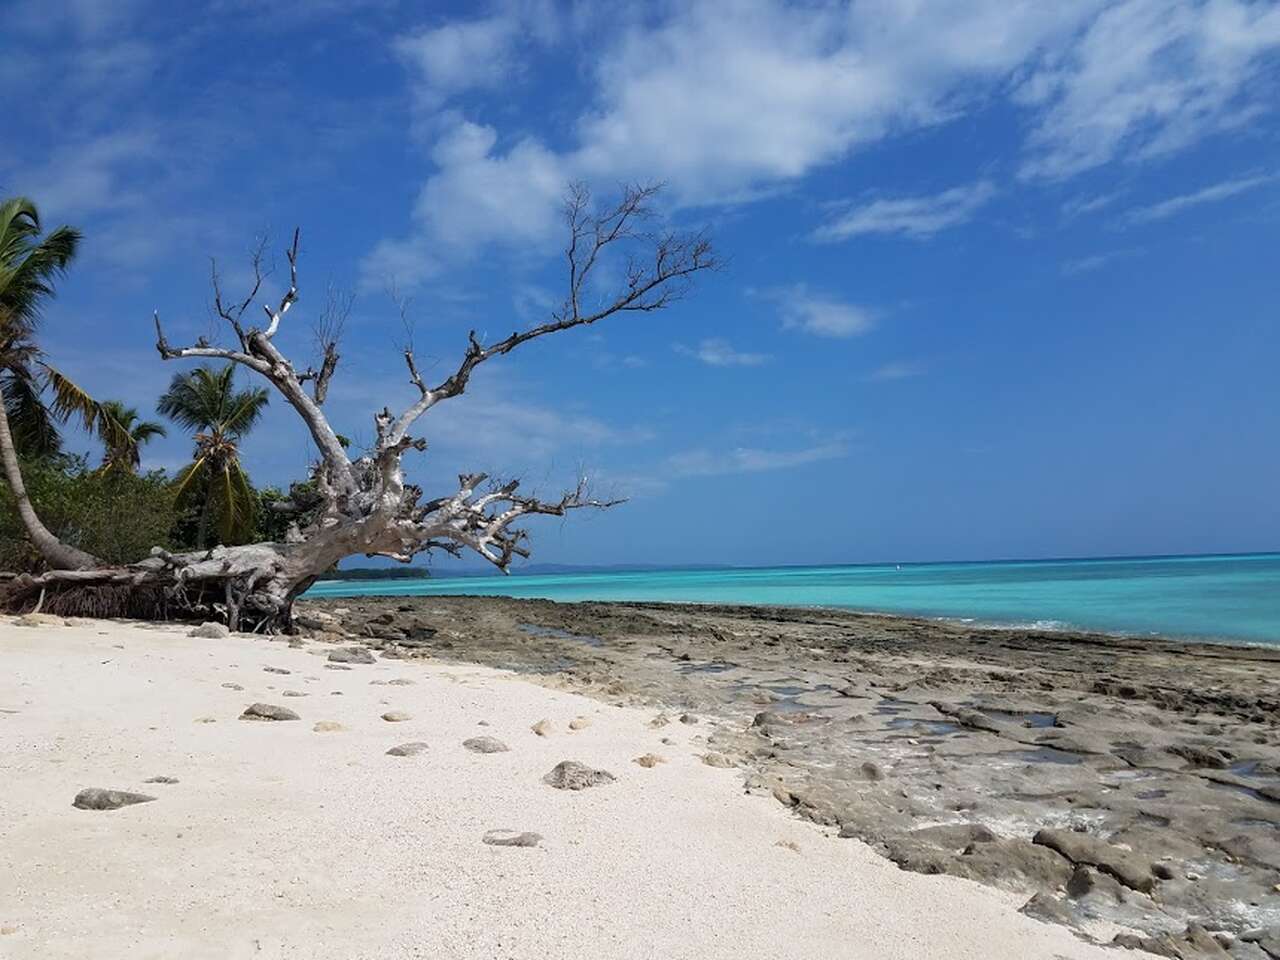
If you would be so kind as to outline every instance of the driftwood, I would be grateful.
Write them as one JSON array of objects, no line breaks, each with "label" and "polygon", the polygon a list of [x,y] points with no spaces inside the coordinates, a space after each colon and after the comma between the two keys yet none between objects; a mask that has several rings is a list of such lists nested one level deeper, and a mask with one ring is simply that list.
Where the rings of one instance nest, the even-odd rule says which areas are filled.
[{"label": "driftwood", "polygon": [[[574,187],[565,201],[567,288],[563,302],[547,321],[487,344],[472,330],[462,359],[448,376],[432,386],[422,376],[411,343],[403,354],[409,380],[418,391],[418,399],[397,414],[386,408],[373,416],[376,440],[368,453],[352,460],[321,409],[337,367],[343,305],[330,303],[316,329],[321,365],[298,370],[273,342],[298,295],[298,231],[286,253],[290,286],[277,304],[264,305],[265,325],[252,327],[246,317],[263,283],[262,246],[254,253],[251,292],[240,301],[226,301],[214,270],[214,309],[235,339],[229,347],[202,340],[177,348],[166,339],[158,313],[154,318],[158,351],[163,359],[214,359],[238,363],[266,379],[305,422],[319,455],[310,473],[318,496],[306,506],[307,524],[292,528],[286,542],[253,544],[177,554],[156,548],[146,560],[120,568],[92,563],[0,583],[1,603],[13,610],[30,610],[43,594],[46,611],[65,614],[112,611],[131,616],[222,616],[233,629],[289,631],[293,600],[344,557],[361,554],[410,562],[416,555],[440,549],[456,556],[470,549],[506,573],[515,558],[529,556],[527,532],[516,522],[534,515],[562,516],[576,509],[608,507],[619,501],[593,498],[585,482],[554,500],[522,494],[518,480],[494,480],[479,472],[459,475],[457,489],[424,501],[420,488],[406,481],[401,460],[407,450],[426,450],[426,441],[409,432],[435,405],[464,393],[477,366],[533,340],[620,314],[659,311],[686,294],[695,275],[717,265],[709,240],[701,233],[648,232],[656,187],[627,187],[612,208],[594,212],[586,188]],[[629,252],[618,288],[600,301],[588,294],[588,285],[603,259],[624,249]]]}]

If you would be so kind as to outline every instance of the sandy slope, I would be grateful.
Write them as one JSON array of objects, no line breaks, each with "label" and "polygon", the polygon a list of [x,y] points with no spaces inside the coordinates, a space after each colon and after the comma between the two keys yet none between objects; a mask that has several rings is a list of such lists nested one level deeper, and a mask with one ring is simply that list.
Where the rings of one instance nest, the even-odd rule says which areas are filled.
[{"label": "sandy slope", "polygon": [[[494,670],[384,661],[343,671],[326,669],[315,647],[297,649],[260,639],[197,640],[174,632],[103,623],[27,628],[0,624],[0,958],[397,958],[401,957],[606,958],[1009,958],[1113,958],[1117,956],[1015,912],[1016,899],[962,880],[903,873],[856,842],[836,840],[765,798],[743,795],[738,772],[701,764],[698,726],[649,727],[650,715],[548,690]],[[576,759],[615,772],[619,781],[575,794],[550,788],[540,778],[562,759]],[[107,813],[73,809],[71,799],[86,785],[149,792],[159,800]],[[546,838],[537,849],[493,848],[480,839],[492,827],[536,831]],[[302,722],[243,722],[236,718],[254,700],[295,708]],[[481,756],[463,749],[461,740],[484,732],[505,740],[511,752]],[[430,742],[430,750],[411,759],[386,756],[387,748],[412,739]],[[651,770],[630,762],[650,750],[670,759]],[[556,725],[552,737],[537,737],[529,727],[544,716]],[[390,724],[379,717],[392,708],[410,712],[412,720]],[[566,723],[580,714],[593,720],[587,729],[570,733]],[[312,732],[320,720],[341,722],[343,732]],[[180,778],[176,785],[143,785],[156,774]],[[413,678],[411,687],[372,683],[397,677]],[[306,698],[284,698],[284,689],[304,690]]]}]

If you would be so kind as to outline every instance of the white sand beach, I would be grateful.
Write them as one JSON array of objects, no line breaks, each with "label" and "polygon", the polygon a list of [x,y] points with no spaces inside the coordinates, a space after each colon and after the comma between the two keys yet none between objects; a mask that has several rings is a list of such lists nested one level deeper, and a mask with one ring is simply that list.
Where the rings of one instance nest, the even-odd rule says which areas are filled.
[{"label": "white sand beach", "polygon": [[[94,621],[24,628],[4,619],[0,629],[0,952],[3,958],[308,958],[829,958],[977,960],[1101,960],[1117,955],[1017,912],[1021,899],[961,879],[904,873],[866,847],[794,818],[772,799],[744,794],[740,771],[703,764],[705,724],[650,725],[654,713],[613,707],[487,668],[393,661],[329,670],[319,644],[297,648],[263,638],[194,639],[182,631]],[[551,788],[541,778],[564,759],[611,771],[617,780],[577,792]],[[157,800],[108,811],[75,809],[72,799],[87,786],[141,792]],[[488,845],[481,838],[493,828],[537,832],[544,839],[533,849]],[[301,720],[249,722],[238,717],[254,701],[291,708]],[[504,740],[510,751],[480,755],[461,743],[480,734]],[[412,740],[429,744],[416,756],[388,756],[387,749]],[[668,761],[648,769],[632,761],[649,752]],[[530,728],[544,718],[553,729],[545,738]],[[388,723],[387,711],[405,711],[411,719]],[[340,730],[315,731],[321,720],[342,725]]]}]

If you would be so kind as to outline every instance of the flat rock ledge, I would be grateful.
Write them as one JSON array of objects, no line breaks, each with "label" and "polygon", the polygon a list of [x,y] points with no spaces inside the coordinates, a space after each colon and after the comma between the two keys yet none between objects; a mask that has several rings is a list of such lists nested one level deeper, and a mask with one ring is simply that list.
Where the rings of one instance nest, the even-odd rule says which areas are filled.
[{"label": "flat rock ledge", "polygon": [[1059,853],[1074,863],[1090,865],[1114,878],[1126,886],[1139,892],[1150,893],[1154,888],[1156,879],[1152,872],[1152,864],[1131,852],[1112,845],[1088,834],[1066,830],[1045,828],[1038,831],[1033,838],[1033,843],[1047,847]]},{"label": "flat rock ledge", "polygon": [[245,709],[239,718],[243,720],[262,721],[295,721],[300,720],[299,714],[285,707],[263,703],[254,703]]},{"label": "flat rock ledge", "polygon": [[522,847],[528,848],[535,847],[542,841],[542,836],[535,832],[521,832],[499,829],[487,831],[481,840],[486,844],[495,846]]},{"label": "flat rock ledge", "polygon": [[188,634],[189,637],[212,639],[222,639],[227,638],[230,634],[229,629],[223,624],[215,622],[205,622],[200,625],[192,629]]},{"label": "flat rock ledge", "polygon": [[511,749],[502,741],[492,736],[481,736],[467,739],[463,741],[463,746],[473,752],[485,754],[507,752]]},{"label": "flat rock ledge", "polygon": [[137,793],[99,788],[86,788],[77,793],[72,806],[79,809],[100,811],[115,810],[128,806],[153,801],[156,797]]},{"label": "flat rock ledge", "polygon": [[576,791],[599,785],[615,782],[616,777],[608,771],[593,768],[576,761],[567,760],[561,762],[543,777],[543,782],[555,788]]}]

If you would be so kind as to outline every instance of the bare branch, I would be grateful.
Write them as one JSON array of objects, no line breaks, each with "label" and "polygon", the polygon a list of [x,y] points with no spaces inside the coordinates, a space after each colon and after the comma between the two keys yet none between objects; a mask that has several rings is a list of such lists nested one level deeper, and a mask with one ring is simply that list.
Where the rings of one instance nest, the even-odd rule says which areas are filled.
[{"label": "bare branch", "polygon": [[297,299],[297,261],[300,236],[300,228],[295,228],[291,246],[286,252],[290,270],[290,285],[274,312],[264,303],[263,308],[269,320],[269,324],[263,335],[268,339],[273,338],[278,329],[283,316]]},{"label": "bare branch", "polygon": [[[545,323],[519,332],[486,346],[470,331],[468,349],[456,370],[446,379],[430,389],[425,386],[412,360],[411,350],[405,351],[411,377],[422,396],[392,424],[385,436],[395,444],[418,418],[439,401],[463,394],[476,365],[505,354],[534,339],[576,327],[590,325],[620,313],[660,311],[686,295],[696,274],[719,266],[710,240],[703,232],[650,234],[637,230],[639,224],[653,218],[652,201],[661,188],[656,185],[627,186],[615,206],[598,215],[589,213],[590,196],[584,185],[571,186],[564,206],[570,237],[567,251],[569,288],[563,306]],[[648,249],[628,261],[624,283],[595,309],[584,312],[582,305],[583,289],[603,256],[615,243],[639,243]]]}]

